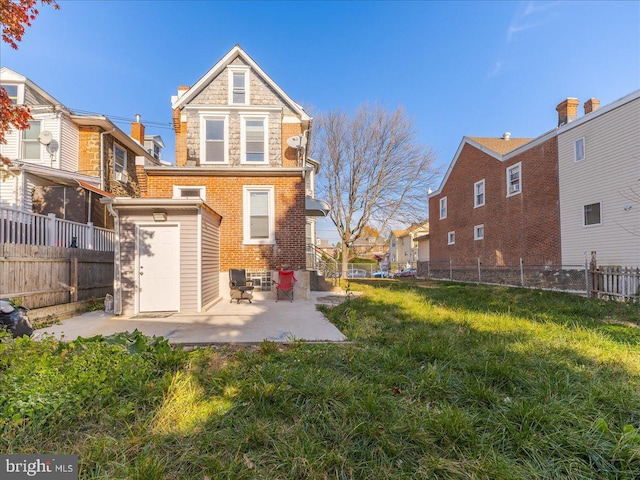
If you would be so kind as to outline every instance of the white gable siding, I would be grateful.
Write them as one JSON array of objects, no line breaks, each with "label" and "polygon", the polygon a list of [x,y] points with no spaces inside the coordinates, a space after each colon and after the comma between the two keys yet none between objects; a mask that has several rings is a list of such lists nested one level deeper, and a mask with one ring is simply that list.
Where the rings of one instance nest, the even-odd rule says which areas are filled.
[{"label": "white gable siding", "polygon": [[[640,98],[630,102],[562,133],[558,137],[560,209],[562,263],[581,265],[589,258],[591,251],[596,251],[599,265],[640,266],[640,144]],[[583,206],[601,202],[601,225],[583,226]],[[574,159],[574,142],[584,137],[585,158],[577,163]]]}]

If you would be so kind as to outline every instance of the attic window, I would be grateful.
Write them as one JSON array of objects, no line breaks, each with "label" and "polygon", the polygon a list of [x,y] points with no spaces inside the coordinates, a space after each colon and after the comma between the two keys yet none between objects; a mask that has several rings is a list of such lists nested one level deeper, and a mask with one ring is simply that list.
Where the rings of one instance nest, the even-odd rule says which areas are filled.
[{"label": "attic window", "polygon": [[246,67],[229,67],[229,105],[247,105],[249,102],[249,69]]},{"label": "attic window", "polygon": [[18,103],[18,85],[2,85],[2,87],[6,92],[9,98],[14,105]]}]

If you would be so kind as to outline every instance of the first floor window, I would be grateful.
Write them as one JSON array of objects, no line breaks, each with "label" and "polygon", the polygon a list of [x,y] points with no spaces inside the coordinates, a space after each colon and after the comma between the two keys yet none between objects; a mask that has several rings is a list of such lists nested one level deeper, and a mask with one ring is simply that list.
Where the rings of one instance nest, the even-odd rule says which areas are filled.
[{"label": "first floor window", "polygon": [[22,135],[22,159],[31,160],[40,160],[42,157],[41,153],[42,151],[41,145],[38,139],[41,131],[41,121],[30,121],[29,124],[30,128],[23,130]]},{"label": "first floor window", "polygon": [[484,225],[478,225],[474,227],[474,240],[482,240],[484,237]]},{"label": "first floor window", "polygon": [[595,204],[584,205],[584,225],[586,226],[593,225],[597,225],[601,224],[601,203],[593,203]]},{"label": "first floor window", "polygon": [[274,244],[275,236],[274,232],[275,228],[274,214],[275,208],[273,187],[244,187],[244,194],[243,210],[244,214],[244,243],[253,244]]},{"label": "first floor window", "polygon": [[447,216],[447,197],[444,197],[440,199],[440,219],[445,219]]},{"label": "first floor window", "polygon": [[452,245],[455,244],[455,232],[453,231],[449,232],[448,233],[448,238],[447,236],[448,241],[448,245]]}]

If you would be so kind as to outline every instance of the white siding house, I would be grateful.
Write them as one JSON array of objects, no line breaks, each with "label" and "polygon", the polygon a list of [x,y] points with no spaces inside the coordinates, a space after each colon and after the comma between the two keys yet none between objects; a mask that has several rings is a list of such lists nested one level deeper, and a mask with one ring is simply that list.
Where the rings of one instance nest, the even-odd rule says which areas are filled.
[{"label": "white siding house", "polygon": [[617,101],[560,127],[558,131],[558,146],[561,246],[562,264],[567,265],[582,265],[589,260],[592,251],[596,251],[598,265],[614,265],[632,267],[640,267],[640,89]]}]

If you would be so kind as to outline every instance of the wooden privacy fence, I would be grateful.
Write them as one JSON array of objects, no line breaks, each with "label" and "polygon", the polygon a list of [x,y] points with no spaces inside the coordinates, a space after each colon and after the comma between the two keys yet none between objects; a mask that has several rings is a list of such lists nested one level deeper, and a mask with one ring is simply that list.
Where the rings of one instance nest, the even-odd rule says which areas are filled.
[{"label": "wooden privacy fence", "polygon": [[113,293],[113,275],[114,253],[72,248],[11,244],[0,244],[0,298],[13,298],[19,300],[26,308],[36,308],[57,305],[94,298],[104,297],[108,293]]}]

